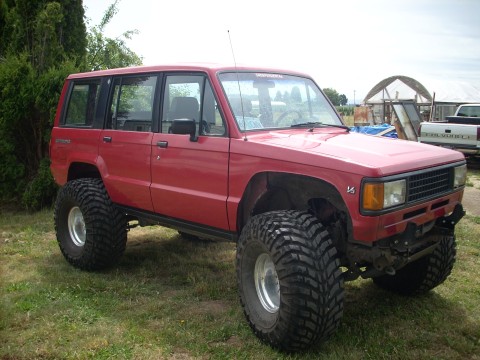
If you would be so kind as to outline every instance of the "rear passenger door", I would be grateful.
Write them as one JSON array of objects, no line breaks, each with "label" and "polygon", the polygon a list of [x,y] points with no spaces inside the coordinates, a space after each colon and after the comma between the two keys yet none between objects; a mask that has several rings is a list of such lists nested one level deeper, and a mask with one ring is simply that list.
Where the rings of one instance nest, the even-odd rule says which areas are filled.
[{"label": "rear passenger door", "polygon": [[[151,192],[154,210],[158,214],[192,223],[196,223],[221,229],[228,230],[226,203],[228,188],[228,169],[229,141],[224,121],[208,78],[202,74],[167,74],[164,81],[160,133],[154,133],[152,144],[152,179]],[[175,134],[173,129],[175,122],[182,119],[194,120],[196,131],[193,137],[187,134]]]},{"label": "rear passenger door", "polygon": [[146,75],[124,76],[114,77],[107,106],[105,126],[100,138],[98,166],[103,167],[104,182],[113,202],[126,206],[153,211],[150,193],[151,175],[150,167],[152,132],[158,113],[154,104],[156,100],[158,84],[160,76],[155,74],[144,74]]}]

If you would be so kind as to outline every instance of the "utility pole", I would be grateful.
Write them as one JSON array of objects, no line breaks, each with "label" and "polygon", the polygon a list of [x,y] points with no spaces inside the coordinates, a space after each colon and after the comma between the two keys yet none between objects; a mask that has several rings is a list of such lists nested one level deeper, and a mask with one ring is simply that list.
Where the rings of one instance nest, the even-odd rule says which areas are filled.
[{"label": "utility pole", "polygon": [[354,100],[354,107],[356,105],[355,94],[356,94],[356,90],[353,90],[354,98],[353,96]]}]

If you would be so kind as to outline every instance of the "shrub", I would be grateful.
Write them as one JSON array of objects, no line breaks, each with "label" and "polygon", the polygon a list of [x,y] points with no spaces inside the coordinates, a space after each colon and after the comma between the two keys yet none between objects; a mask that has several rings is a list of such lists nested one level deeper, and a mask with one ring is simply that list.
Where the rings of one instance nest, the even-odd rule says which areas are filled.
[{"label": "shrub", "polygon": [[50,171],[50,160],[46,158],[41,160],[37,174],[28,184],[22,198],[23,205],[29,210],[38,210],[52,205],[57,193],[58,187],[54,181]]}]

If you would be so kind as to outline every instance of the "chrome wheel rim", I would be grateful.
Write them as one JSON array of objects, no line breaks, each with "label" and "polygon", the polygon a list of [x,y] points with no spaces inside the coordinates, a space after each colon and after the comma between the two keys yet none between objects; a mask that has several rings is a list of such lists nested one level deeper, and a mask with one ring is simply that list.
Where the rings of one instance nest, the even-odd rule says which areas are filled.
[{"label": "chrome wheel rim", "polygon": [[80,247],[84,246],[86,239],[86,228],[85,223],[82,212],[79,207],[73,207],[70,211],[68,217],[68,228],[70,236],[73,242],[76,246]]},{"label": "chrome wheel rim", "polygon": [[271,258],[268,254],[264,253],[257,258],[255,265],[254,278],[257,295],[264,309],[270,313],[275,313],[279,310],[280,304],[280,287],[277,273],[273,262]]}]

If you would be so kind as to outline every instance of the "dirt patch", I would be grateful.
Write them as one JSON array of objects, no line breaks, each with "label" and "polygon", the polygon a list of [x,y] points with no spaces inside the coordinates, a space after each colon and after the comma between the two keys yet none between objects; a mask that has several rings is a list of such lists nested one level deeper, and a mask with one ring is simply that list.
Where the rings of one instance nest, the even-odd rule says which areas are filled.
[{"label": "dirt patch", "polygon": [[198,359],[200,358],[194,357],[186,351],[182,349],[181,350],[177,350],[168,357],[167,358],[167,359],[172,360],[187,360]]},{"label": "dirt patch", "polygon": [[191,309],[191,312],[197,315],[221,315],[227,311],[229,307],[230,306],[226,303],[222,301],[218,300],[213,300],[209,301],[203,301],[195,305],[195,308]]},{"label": "dirt patch", "polygon": [[241,340],[238,336],[232,335],[226,342],[226,343],[229,347],[240,348],[243,346],[243,342]]},{"label": "dirt patch", "polygon": [[463,202],[464,209],[467,213],[467,214],[475,216],[480,216],[480,191],[479,189],[475,187],[467,186],[465,189],[462,204]]},{"label": "dirt patch", "polygon": [[[472,170],[468,172],[467,185],[465,188],[463,199],[462,201],[464,208],[468,214],[475,216],[480,216],[480,173],[476,170]],[[470,169],[470,163],[469,166]]]}]

